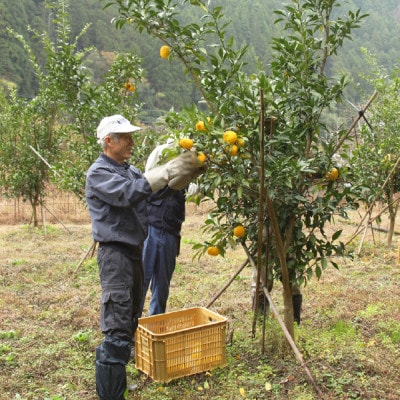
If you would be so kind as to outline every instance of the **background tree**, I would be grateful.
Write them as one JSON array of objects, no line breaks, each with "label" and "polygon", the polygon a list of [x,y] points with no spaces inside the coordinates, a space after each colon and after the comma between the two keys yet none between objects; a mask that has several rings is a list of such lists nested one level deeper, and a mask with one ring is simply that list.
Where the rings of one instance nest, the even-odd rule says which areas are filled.
[{"label": "background tree", "polygon": [[354,152],[350,163],[354,180],[353,184],[361,186],[362,199],[367,205],[369,211],[380,201],[384,206],[383,210],[388,211],[389,219],[389,227],[386,244],[391,245],[394,232],[395,223],[399,205],[398,193],[400,189],[400,177],[399,154],[400,141],[399,135],[400,101],[398,96],[400,87],[400,71],[398,67],[394,67],[390,72],[377,62],[377,57],[364,48],[365,56],[367,63],[371,68],[371,74],[363,76],[369,84],[378,92],[378,96],[369,108],[366,116],[368,124],[363,124],[360,137],[360,142]]},{"label": "background tree", "polygon": [[[55,39],[51,40],[46,32],[35,34],[42,44],[46,57],[46,62],[44,68],[39,64],[34,52],[23,36],[11,31],[16,38],[22,43],[36,73],[40,88],[35,99],[20,99],[14,91],[8,98],[3,93],[4,110],[2,114],[0,163],[1,167],[1,182],[7,196],[28,200],[32,207],[32,220],[34,225],[38,226],[38,205],[44,205],[47,184],[51,180],[62,188],[69,190],[83,198],[85,172],[99,151],[94,132],[101,118],[106,115],[121,113],[133,120],[140,106],[137,100],[136,89],[140,84],[142,71],[139,58],[131,54],[112,54],[109,68],[101,84],[97,85],[92,82],[90,70],[83,65],[84,58],[92,49],[78,50],[78,41],[80,37],[72,38],[66,2],[59,0],[49,4],[54,14],[53,20]],[[87,27],[80,34],[85,34]]]},{"label": "background tree", "polygon": [[[183,72],[183,66],[174,62],[160,70],[158,50],[160,40],[130,29],[116,30],[110,22],[116,15],[115,8],[102,9],[102,4],[97,0],[69,0],[71,20],[71,37],[77,37],[86,24],[90,23],[89,29],[78,41],[78,49],[94,46],[98,51],[97,57],[92,57],[91,68],[99,79],[104,75],[104,59],[100,54],[114,52],[132,52],[142,58],[142,68],[146,71],[147,91],[140,91],[140,101],[144,104],[139,117],[149,123],[154,123],[161,114],[172,107],[176,110],[182,109],[185,105],[202,100]],[[368,47],[377,57],[382,65],[390,71],[393,65],[397,63],[400,46],[398,39],[399,5],[396,0],[383,0],[377,9],[375,0],[350,0],[343,3],[342,7],[333,10],[333,18],[340,16],[343,10],[360,8],[363,13],[370,13],[368,23],[361,27],[351,41],[344,41],[342,51],[329,62],[328,77],[347,70],[357,85],[349,85],[343,94],[354,103],[361,101],[359,87],[366,88],[366,83],[358,74],[366,69],[360,47]],[[52,21],[54,17],[53,11],[46,7],[46,1],[20,0],[11,3],[7,0],[0,0],[0,46],[3,56],[0,61],[0,78],[17,84],[19,96],[30,98],[34,97],[38,87],[33,71],[19,43],[7,36],[6,29],[10,27],[24,36],[34,50],[39,62],[44,66],[45,58],[43,50],[33,36],[27,34],[26,28],[28,24],[38,31],[46,30],[53,41],[55,37]],[[257,72],[256,63],[261,63],[268,70],[271,57],[271,39],[280,35],[280,27],[274,24],[273,10],[281,8],[282,1],[276,0],[253,0],[249,9],[247,0],[214,0],[212,6],[224,6],[225,21],[232,20],[232,24],[226,27],[227,36],[234,37],[238,46],[249,45],[245,58],[247,65],[243,69],[248,74]],[[201,21],[201,11],[192,8],[181,7],[178,18],[186,24]]]},{"label": "background tree", "polygon": [[0,78],[8,82],[12,82],[19,88],[21,96],[28,97],[33,97],[32,95],[37,88],[37,82],[36,82],[33,69],[20,43],[9,35],[7,30],[10,26],[14,26],[15,30],[23,35],[27,35],[28,15],[20,0],[5,4],[0,4],[0,49],[2,56],[0,60]]},{"label": "background tree", "polygon": [[21,197],[23,201],[28,201],[32,208],[32,219],[34,226],[38,226],[38,207],[44,195],[45,185],[48,178],[48,168],[31,150],[29,146],[40,147],[45,155],[51,154],[55,147],[55,142],[47,140],[48,134],[47,127],[49,123],[48,119],[44,120],[34,113],[43,105],[38,101],[27,102],[16,97],[16,93],[12,92],[8,99],[2,92],[2,112],[0,130],[1,144],[0,161],[0,182],[8,197]]},{"label": "background tree", "polygon": [[[273,51],[270,76],[262,68],[255,74],[247,75],[244,71],[246,46],[236,51],[233,38],[227,36],[222,7],[209,8],[204,1],[183,1],[179,7],[167,1],[146,2],[114,0],[106,2],[106,6],[117,5],[120,13],[115,25],[120,29],[128,22],[141,31],[145,30],[171,48],[170,58],[180,58],[208,106],[208,112],[202,112],[195,106],[187,108],[181,113],[170,113],[166,121],[177,138],[190,137],[194,142],[197,150],[207,155],[211,167],[201,181],[202,195],[215,201],[215,206],[206,222],[206,229],[212,233],[212,238],[199,248],[204,252],[211,246],[214,254],[224,254],[227,248],[240,242],[250,258],[257,258],[267,280],[283,282],[285,324],[293,337],[293,312],[292,301],[293,287],[306,283],[314,274],[319,277],[330,261],[336,266],[331,257],[343,252],[343,244],[337,242],[340,231],[328,238],[323,227],[338,212],[344,214],[344,200],[351,200],[350,189],[343,187],[336,174],[326,175],[331,169],[336,140],[346,133],[342,129],[334,135],[324,121],[324,112],[339,101],[348,82],[344,76],[330,78],[325,74],[328,63],[364,17],[358,10],[348,12],[345,18],[332,19],[332,11],[341,4],[336,2],[306,1],[293,1],[277,14],[284,36],[273,39]],[[183,24],[178,17],[183,6],[203,13],[196,23]],[[233,234],[233,228],[243,225],[245,235],[238,240]],[[263,285],[271,287],[264,279]]]}]

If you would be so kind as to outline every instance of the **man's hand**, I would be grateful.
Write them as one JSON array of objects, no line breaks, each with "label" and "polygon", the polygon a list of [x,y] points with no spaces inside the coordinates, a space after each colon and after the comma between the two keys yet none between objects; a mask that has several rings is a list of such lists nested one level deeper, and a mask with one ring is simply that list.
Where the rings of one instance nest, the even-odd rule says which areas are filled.
[{"label": "man's hand", "polygon": [[168,186],[175,190],[181,190],[187,187],[193,179],[206,171],[206,165],[198,160],[195,152],[190,151],[186,151],[174,159],[170,161],[166,164],[168,170],[169,180]]},{"label": "man's hand", "polygon": [[144,173],[145,178],[148,180],[153,192],[163,188],[167,185],[174,190],[181,190],[187,187],[193,179],[206,171],[206,164],[199,161],[195,153],[190,151],[186,151],[170,161],[167,164],[156,167]]},{"label": "man's hand", "polygon": [[168,175],[168,171],[165,165],[161,165],[163,166],[156,167],[152,169],[151,169],[143,174],[149,183],[153,193],[163,188],[168,185],[169,181]]}]

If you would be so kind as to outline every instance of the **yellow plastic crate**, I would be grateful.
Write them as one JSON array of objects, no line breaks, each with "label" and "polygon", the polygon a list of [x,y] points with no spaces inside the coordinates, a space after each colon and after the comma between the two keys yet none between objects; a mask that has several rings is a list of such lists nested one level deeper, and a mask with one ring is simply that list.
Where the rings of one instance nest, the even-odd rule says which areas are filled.
[{"label": "yellow plastic crate", "polygon": [[167,382],[174,379],[210,370],[218,366],[226,365],[226,347],[225,340],[227,319],[203,307],[196,307],[139,319],[139,324],[135,336],[135,354],[136,368],[148,375],[156,382]]}]

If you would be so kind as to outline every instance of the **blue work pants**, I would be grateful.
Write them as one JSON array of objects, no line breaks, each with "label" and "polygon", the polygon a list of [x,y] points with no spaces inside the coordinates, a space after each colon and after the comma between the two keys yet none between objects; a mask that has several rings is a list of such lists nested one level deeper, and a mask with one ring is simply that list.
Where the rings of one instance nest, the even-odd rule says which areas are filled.
[{"label": "blue work pants", "polygon": [[163,229],[158,228],[152,225],[149,225],[148,235],[145,241],[143,251],[144,279],[143,295],[142,299],[141,310],[143,310],[147,291],[150,285],[151,295],[149,310],[149,316],[164,313],[165,313],[169,294],[170,284],[176,264],[176,259],[180,241],[180,236],[172,234]]}]

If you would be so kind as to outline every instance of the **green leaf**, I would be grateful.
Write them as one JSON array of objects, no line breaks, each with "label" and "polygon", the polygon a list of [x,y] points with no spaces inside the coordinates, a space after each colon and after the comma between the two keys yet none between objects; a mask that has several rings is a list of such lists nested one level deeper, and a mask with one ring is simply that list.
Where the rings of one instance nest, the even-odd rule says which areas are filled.
[{"label": "green leaf", "polygon": [[332,236],[332,241],[334,241],[338,239],[342,233],[342,230],[339,230],[335,232]]}]

